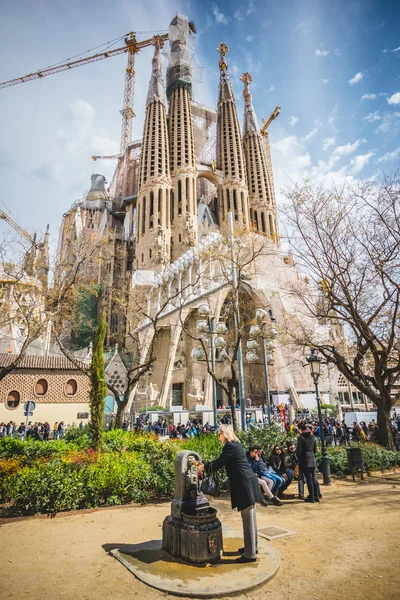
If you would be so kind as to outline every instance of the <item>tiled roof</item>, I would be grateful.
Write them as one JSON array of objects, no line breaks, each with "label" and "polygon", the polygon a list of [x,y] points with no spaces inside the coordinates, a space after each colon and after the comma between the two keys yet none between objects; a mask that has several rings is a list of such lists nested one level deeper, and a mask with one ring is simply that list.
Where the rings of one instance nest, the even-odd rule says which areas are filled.
[{"label": "tiled roof", "polygon": [[[48,356],[26,355],[18,364],[14,369],[25,369],[48,370],[69,370],[88,369],[88,365],[81,361],[76,360],[76,365],[69,360],[66,356]],[[13,362],[14,362],[18,355],[14,354],[0,354],[0,367],[4,367],[8,366]]]}]

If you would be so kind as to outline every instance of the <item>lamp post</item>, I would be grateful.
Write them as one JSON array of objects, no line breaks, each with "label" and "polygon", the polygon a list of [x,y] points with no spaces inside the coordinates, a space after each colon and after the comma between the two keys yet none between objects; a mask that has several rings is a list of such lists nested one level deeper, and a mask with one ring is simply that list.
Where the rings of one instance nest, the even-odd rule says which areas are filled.
[{"label": "lamp post", "polygon": [[237,346],[237,361],[238,369],[239,399],[241,416],[242,428],[243,432],[247,430],[246,413],[244,383],[244,378],[243,359],[241,337],[239,340],[240,317],[239,306],[237,270],[233,254],[234,239],[233,230],[233,215],[230,210],[228,213],[228,221],[229,235],[231,250],[231,269],[232,281],[234,289],[235,303],[234,319],[235,335]]},{"label": "lamp post", "polygon": [[149,366],[149,368],[146,373],[146,415],[148,411],[149,391],[149,377],[151,377],[153,372],[153,366],[152,362]]},{"label": "lamp post", "polygon": [[[251,326],[250,331],[250,337],[261,337],[262,345],[265,388],[265,392],[268,420],[268,424],[271,425],[271,404],[269,386],[268,365],[272,363],[273,359],[272,351],[274,350],[274,344],[272,340],[276,337],[277,333],[276,329],[273,327],[266,329],[267,324],[265,319],[269,313],[270,322],[275,322],[271,309],[267,313],[264,309],[257,309],[256,314],[256,318],[259,324]],[[247,347],[250,351],[246,355],[248,362],[253,363],[258,361],[258,357],[255,351],[258,349],[258,343],[254,338],[247,341]]]},{"label": "lamp post", "polygon": [[318,381],[320,374],[321,362],[322,362],[315,349],[311,349],[311,353],[307,360],[310,366],[311,375],[314,382],[318,412],[322,456],[321,465],[321,469],[323,477],[323,481],[324,485],[329,485],[331,484],[329,459],[326,448],[321,409],[321,401],[318,386]]},{"label": "lamp post", "polygon": [[[229,332],[224,322],[215,323],[215,316],[211,316],[211,310],[208,304],[201,304],[198,309],[198,313],[201,318],[196,324],[196,329],[200,334],[209,336],[210,343],[209,343],[211,355],[210,357],[211,367],[211,371],[215,376],[215,354],[216,348],[223,349],[226,344],[223,334]],[[217,427],[217,383],[213,376],[212,378],[212,402],[214,426]],[[199,361],[207,359],[203,346],[198,346],[193,349],[192,354],[192,358]]]}]

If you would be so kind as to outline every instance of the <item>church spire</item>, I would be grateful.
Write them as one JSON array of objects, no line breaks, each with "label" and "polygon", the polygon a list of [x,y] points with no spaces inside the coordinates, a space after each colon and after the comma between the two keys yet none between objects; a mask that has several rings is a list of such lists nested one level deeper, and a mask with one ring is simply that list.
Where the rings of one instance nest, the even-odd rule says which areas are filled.
[{"label": "church spire", "polygon": [[149,85],[143,134],[139,181],[139,189],[137,197],[137,212],[136,243],[137,269],[152,270],[158,269],[169,262],[171,236],[169,210],[171,185],[166,110],[164,88],[162,78],[160,51],[164,43],[160,36],[153,36],[154,54],[152,61],[152,73]]},{"label": "church spire", "polygon": [[250,213],[250,219],[252,226],[258,233],[268,235],[278,244],[277,212],[273,199],[273,192],[268,172],[268,166],[265,148],[258,126],[257,118],[252,103],[252,97],[249,87],[252,81],[251,75],[245,72],[240,79],[244,84],[243,96],[245,105],[243,127],[243,142],[247,169]]},{"label": "church spire", "polygon": [[227,222],[227,213],[231,211],[236,224],[240,226],[249,227],[248,192],[246,182],[246,170],[240,129],[234,95],[228,74],[228,66],[225,58],[229,50],[225,43],[221,43],[216,50],[220,53],[219,67],[220,71],[220,79],[218,99],[217,134],[217,167],[222,171],[223,181],[218,190],[218,211],[221,225]]}]

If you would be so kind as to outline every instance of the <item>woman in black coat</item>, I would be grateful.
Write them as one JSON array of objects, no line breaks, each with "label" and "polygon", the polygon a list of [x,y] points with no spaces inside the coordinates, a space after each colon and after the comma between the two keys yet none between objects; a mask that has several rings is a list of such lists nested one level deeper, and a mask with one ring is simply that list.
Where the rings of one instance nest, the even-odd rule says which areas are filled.
[{"label": "woman in black coat", "polygon": [[319,493],[319,485],[316,476],[316,460],[315,455],[317,450],[317,446],[315,438],[305,424],[301,423],[298,427],[300,435],[297,442],[296,453],[298,459],[301,472],[304,473],[307,483],[309,497],[304,500],[309,503],[320,502]]},{"label": "woman in black coat", "polygon": [[221,455],[215,460],[207,464],[198,466],[198,471],[210,473],[225,467],[229,479],[232,508],[237,508],[241,513],[243,524],[244,544],[243,555],[235,561],[239,563],[255,562],[257,550],[257,531],[255,503],[263,499],[258,483],[257,477],[248,464],[245,451],[231,428],[226,425],[220,425],[218,431],[219,440],[224,445]]}]

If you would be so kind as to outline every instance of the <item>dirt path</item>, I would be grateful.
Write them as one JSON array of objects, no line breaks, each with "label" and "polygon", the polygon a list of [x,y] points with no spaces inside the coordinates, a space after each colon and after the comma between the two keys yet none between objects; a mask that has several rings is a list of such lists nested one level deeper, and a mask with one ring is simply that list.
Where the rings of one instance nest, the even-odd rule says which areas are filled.
[{"label": "dirt path", "polygon": [[[297,531],[296,536],[271,542],[281,556],[281,567],[276,577],[262,588],[237,597],[258,600],[304,600],[308,599],[335,600],[398,600],[400,596],[400,475],[387,479],[372,477],[366,482],[337,481],[329,488],[323,490],[324,498],[320,504],[312,506],[296,500],[287,501],[283,507],[257,508],[259,528],[274,525]],[[127,508],[117,510],[106,510],[83,515],[59,516],[54,519],[24,520],[14,523],[3,523],[0,530],[0,600],[28,598],[32,600],[54,599],[75,600],[124,600],[131,598],[161,599],[167,595],[146,586],[134,578],[132,574],[106,552],[110,547],[160,538],[162,521],[169,512],[169,504]],[[218,509],[221,520],[241,531],[241,519],[237,512],[232,511],[227,497],[218,499],[214,504]]]}]

